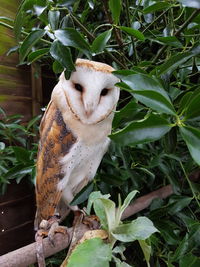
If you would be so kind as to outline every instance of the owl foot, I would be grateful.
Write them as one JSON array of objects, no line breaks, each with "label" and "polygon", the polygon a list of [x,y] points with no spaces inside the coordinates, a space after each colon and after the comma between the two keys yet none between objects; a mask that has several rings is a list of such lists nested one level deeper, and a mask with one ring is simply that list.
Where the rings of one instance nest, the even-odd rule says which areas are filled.
[{"label": "owl foot", "polygon": [[52,246],[55,246],[54,241],[54,237],[56,233],[60,233],[65,234],[67,233],[67,227],[61,226],[60,227],[59,222],[60,218],[57,216],[53,216],[48,220],[42,220],[39,227],[40,228],[37,232],[35,237],[36,243],[36,250],[38,265],[40,267],[45,267],[45,259],[44,255],[43,240],[44,237],[48,237],[49,241]]},{"label": "owl foot", "polygon": [[100,221],[98,216],[94,215],[89,215],[91,216],[84,216],[83,220],[83,224],[88,225],[88,226],[90,230],[99,229],[100,227]]}]

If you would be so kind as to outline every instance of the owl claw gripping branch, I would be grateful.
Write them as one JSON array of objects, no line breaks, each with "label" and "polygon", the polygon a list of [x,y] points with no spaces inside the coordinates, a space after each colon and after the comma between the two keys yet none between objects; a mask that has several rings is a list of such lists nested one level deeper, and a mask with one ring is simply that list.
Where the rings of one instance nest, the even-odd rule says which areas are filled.
[{"label": "owl claw gripping branch", "polygon": [[[51,100],[41,122],[40,131],[40,141],[37,162],[36,193],[37,210],[35,221],[35,229],[41,229],[40,225],[42,220],[46,220],[48,225],[45,230],[48,234],[52,234],[51,227],[64,219],[71,209],[76,210],[78,207],[70,207],[69,204],[77,193],[90,181],[94,178],[95,174],[103,156],[107,150],[110,141],[108,136],[111,132],[112,122],[117,103],[119,96],[119,89],[114,85],[119,81],[112,73],[114,70],[111,66],[101,63],[93,61],[78,59],[76,62],[76,69],[71,75],[70,79],[66,80],[63,72],[61,75],[58,83],[53,90]],[[52,218],[56,218],[58,214],[60,219],[55,220],[51,225]]]}]

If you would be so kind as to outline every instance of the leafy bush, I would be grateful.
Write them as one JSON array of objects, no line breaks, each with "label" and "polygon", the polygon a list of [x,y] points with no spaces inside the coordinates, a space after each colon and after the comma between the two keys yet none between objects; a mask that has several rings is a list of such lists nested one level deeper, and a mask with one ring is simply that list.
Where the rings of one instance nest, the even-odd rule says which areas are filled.
[{"label": "leafy bush", "polygon": [[[120,193],[123,199],[133,190],[138,190],[142,196],[169,183],[173,185],[174,193],[168,200],[154,200],[150,207],[138,215],[144,215],[151,219],[159,232],[150,237],[153,252],[150,262],[152,266],[199,266],[199,237],[200,225],[198,220],[199,212],[199,187],[198,183],[190,179],[190,173],[199,173],[200,155],[200,119],[199,60],[200,48],[199,43],[200,5],[198,0],[166,0],[158,1],[140,0],[136,1],[126,0],[104,0],[100,1],[60,0],[24,0],[21,5],[14,24],[10,25],[5,18],[1,20],[1,24],[10,27],[14,26],[15,34],[19,41],[18,49],[20,56],[20,64],[30,64],[35,61],[52,67],[53,71],[58,74],[65,69],[66,78],[74,68],[74,62],[77,57],[83,57],[108,63],[116,68],[115,74],[122,80],[118,85],[121,89],[121,97],[113,124],[112,143],[109,151],[104,158],[94,181],[81,192],[74,201],[79,204],[86,200],[91,191],[98,190],[105,194],[109,192],[114,200],[117,201],[117,193]],[[140,248],[135,241],[126,247],[127,262],[136,266],[144,266]]]},{"label": "leafy bush", "polygon": [[30,182],[34,182],[35,174],[35,161],[37,150],[37,145],[33,143],[32,137],[37,136],[33,132],[33,128],[38,132],[36,124],[40,117],[37,117],[31,120],[27,125],[28,126],[23,126],[21,123],[22,116],[18,115],[11,116],[7,116],[4,111],[0,108],[0,113],[1,117],[0,122],[0,163],[0,192],[1,194],[5,192],[7,184],[9,184],[14,178],[18,184],[24,176],[32,181]]}]

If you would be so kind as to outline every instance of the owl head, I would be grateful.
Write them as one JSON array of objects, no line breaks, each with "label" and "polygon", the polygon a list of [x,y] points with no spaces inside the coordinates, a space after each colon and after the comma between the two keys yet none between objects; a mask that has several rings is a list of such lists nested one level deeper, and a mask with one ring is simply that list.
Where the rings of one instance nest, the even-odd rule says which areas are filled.
[{"label": "owl head", "polygon": [[115,111],[117,102],[119,98],[119,89],[115,85],[119,80],[111,73],[115,70],[111,66],[98,62],[87,60],[81,59],[77,59],[76,64],[76,69],[71,75],[70,79],[68,80],[65,79],[64,73],[61,74],[60,78],[60,82],[69,108],[73,115],[84,124],[94,124],[102,121],[110,115]]}]

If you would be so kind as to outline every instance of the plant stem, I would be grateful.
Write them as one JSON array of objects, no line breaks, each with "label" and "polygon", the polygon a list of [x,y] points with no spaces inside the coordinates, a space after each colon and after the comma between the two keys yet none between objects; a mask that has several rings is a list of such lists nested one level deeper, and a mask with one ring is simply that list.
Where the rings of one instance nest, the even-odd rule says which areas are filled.
[{"label": "plant stem", "polygon": [[189,185],[193,195],[200,209],[200,203],[197,196],[196,197],[196,193],[195,193],[191,182],[187,174],[183,165],[181,161],[180,160],[180,164],[186,179]]},{"label": "plant stem", "polygon": [[[195,17],[200,13],[200,9],[196,9],[198,10],[195,10],[185,22],[174,34],[175,37],[179,35],[180,35],[180,34],[187,26],[192,20]],[[158,53],[152,61],[152,63],[155,63],[160,56],[161,56],[168,46],[166,45],[164,45],[159,51]]]},{"label": "plant stem", "polygon": [[[125,0],[125,10],[127,19],[127,23],[128,27],[131,27],[131,23],[129,11],[129,0]],[[138,56],[137,55],[137,51],[135,45],[134,39],[132,35],[131,38],[131,40],[133,48],[134,53],[133,54],[135,64],[137,64],[138,60],[137,61]]]},{"label": "plant stem", "polygon": [[126,69],[126,62],[124,57],[123,42],[122,37],[121,39],[121,34],[120,30],[113,22],[113,20],[111,16],[109,11],[108,0],[102,0],[103,4],[103,8],[108,21],[109,21],[109,23],[113,26],[113,30],[116,42],[118,43],[119,47],[119,48],[121,52],[120,55],[121,53],[120,61],[121,59],[122,63],[125,67]]},{"label": "plant stem", "polygon": [[[14,28],[15,27],[4,22],[0,21],[0,25],[4,26],[5,27],[13,30]],[[45,43],[48,44],[52,45],[51,44],[53,43],[49,41],[42,38],[40,40]],[[22,31],[21,32],[22,34],[27,36],[30,34],[28,32]]]},{"label": "plant stem", "polygon": [[[90,41],[93,41],[95,38],[95,36],[89,32],[85,26],[72,14],[70,12],[70,15],[73,20],[81,29],[86,35]],[[127,67],[121,62],[111,53],[106,49],[104,49],[105,53],[114,61],[115,61],[120,67],[125,68]]]},{"label": "plant stem", "polygon": [[82,31],[86,34],[90,41],[93,41],[95,38],[95,36],[89,32],[85,26],[71,13],[69,13],[74,22],[80,27]]}]

